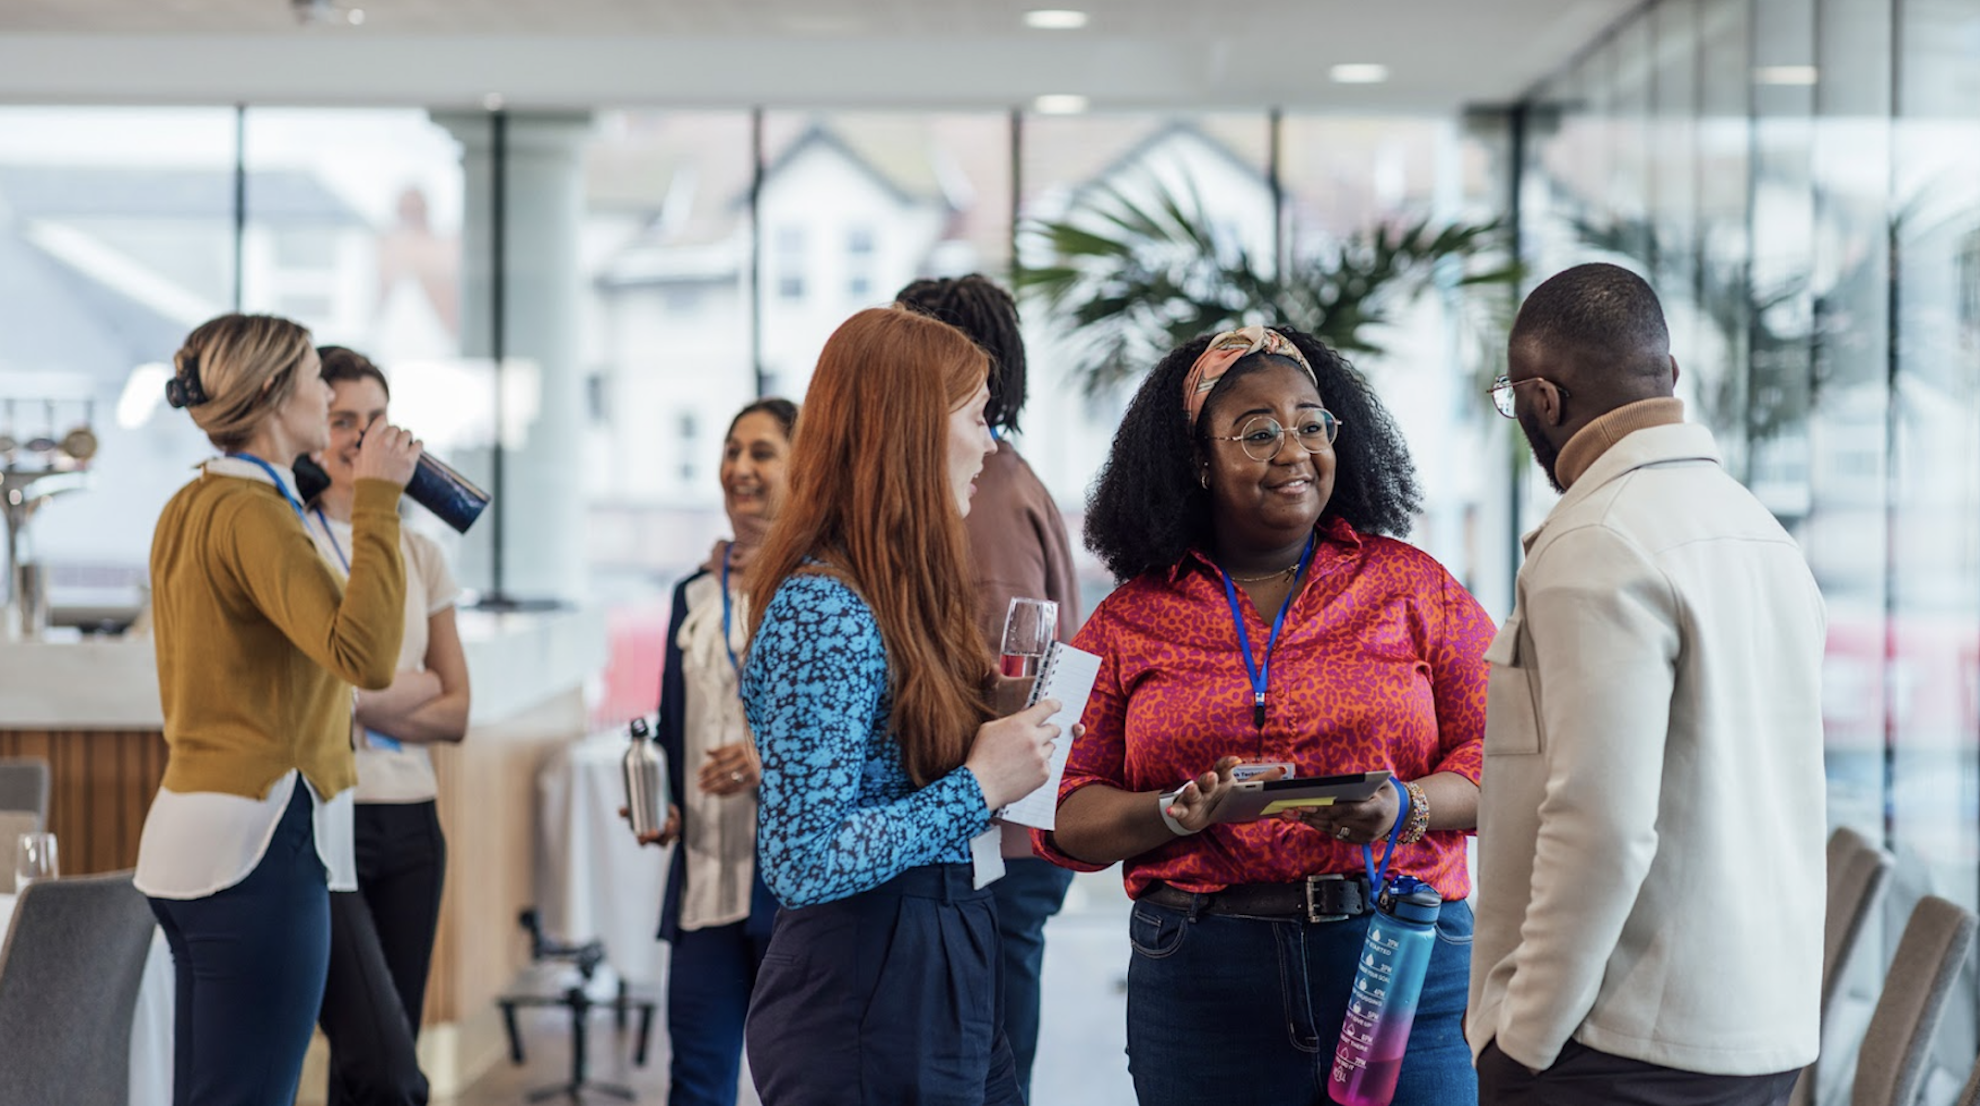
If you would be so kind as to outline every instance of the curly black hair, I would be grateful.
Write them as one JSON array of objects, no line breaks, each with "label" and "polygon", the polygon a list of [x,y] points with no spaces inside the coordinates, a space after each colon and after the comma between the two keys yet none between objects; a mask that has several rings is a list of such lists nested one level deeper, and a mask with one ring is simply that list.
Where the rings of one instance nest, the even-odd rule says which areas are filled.
[{"label": "curly black hair", "polygon": [[[1171,352],[1149,373],[1128,407],[1088,503],[1084,531],[1085,542],[1121,583],[1146,571],[1173,567],[1191,549],[1211,545],[1210,494],[1199,482],[1200,431],[1188,425],[1181,394],[1184,379],[1213,336],[1204,335]],[[1335,484],[1322,519],[1343,518],[1358,531],[1401,537],[1408,532],[1422,497],[1413,462],[1399,429],[1364,377],[1336,352],[1311,335],[1279,325],[1273,329],[1292,340],[1313,367],[1323,402],[1343,423],[1337,443]],[[1272,363],[1269,354],[1257,353],[1239,359],[1208,395],[1204,408],[1206,414],[1238,379]]]},{"label": "curly black hair", "polygon": [[900,305],[958,328],[989,355],[991,364],[988,380],[990,396],[984,417],[992,428],[1017,431],[1027,392],[1027,362],[1016,305],[1011,294],[981,274],[973,273],[960,278],[919,279],[902,288],[895,299]]}]

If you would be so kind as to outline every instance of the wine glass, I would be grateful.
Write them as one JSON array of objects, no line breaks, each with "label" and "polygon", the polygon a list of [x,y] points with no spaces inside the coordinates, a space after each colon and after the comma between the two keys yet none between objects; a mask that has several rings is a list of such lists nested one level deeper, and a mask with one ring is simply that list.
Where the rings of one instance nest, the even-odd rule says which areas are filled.
[{"label": "wine glass", "polygon": [[1000,653],[1000,674],[1007,678],[1030,679],[1036,676],[1043,658],[1055,637],[1057,622],[1057,603],[1052,601],[1014,596],[1008,609]]},{"label": "wine glass", "polygon": [[15,889],[18,893],[37,880],[59,878],[58,846],[55,835],[46,831],[20,834],[17,845]]}]

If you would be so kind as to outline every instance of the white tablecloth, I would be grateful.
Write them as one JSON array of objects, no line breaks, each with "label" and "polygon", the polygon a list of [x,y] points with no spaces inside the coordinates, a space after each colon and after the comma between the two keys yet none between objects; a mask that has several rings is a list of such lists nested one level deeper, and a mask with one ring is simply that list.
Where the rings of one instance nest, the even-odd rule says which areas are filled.
[{"label": "white tablecloth", "polygon": [[664,950],[656,939],[660,906],[672,850],[639,845],[617,810],[625,804],[620,762],[628,742],[623,728],[592,736],[561,749],[545,765],[537,778],[539,799],[537,899],[543,929],[551,938],[576,943],[596,938],[604,941],[609,964],[621,975],[634,982],[658,982],[664,966]]},{"label": "white tablecloth", "polygon": [[[130,1039],[130,1106],[170,1106],[172,1097],[175,976],[170,951],[162,932],[154,927],[152,940],[136,1000]],[[0,893],[0,935],[10,930],[18,895]]]}]

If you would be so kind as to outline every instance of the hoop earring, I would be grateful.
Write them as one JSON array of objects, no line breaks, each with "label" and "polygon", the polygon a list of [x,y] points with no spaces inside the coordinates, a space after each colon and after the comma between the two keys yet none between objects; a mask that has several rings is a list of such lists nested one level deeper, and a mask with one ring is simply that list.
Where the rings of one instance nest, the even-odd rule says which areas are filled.
[{"label": "hoop earring", "polygon": [[1199,483],[1204,490],[1208,490],[1209,486],[1208,479],[1208,468],[1205,466],[1199,470]]}]

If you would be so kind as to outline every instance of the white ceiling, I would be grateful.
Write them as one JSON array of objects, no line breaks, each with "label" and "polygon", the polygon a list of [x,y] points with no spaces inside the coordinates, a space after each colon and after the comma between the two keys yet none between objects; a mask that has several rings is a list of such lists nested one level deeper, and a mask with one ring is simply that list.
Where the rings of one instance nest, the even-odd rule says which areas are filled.
[{"label": "white ceiling", "polygon": [[[578,107],[599,104],[928,106],[1007,106],[1043,93],[1084,93],[1096,107],[1286,107],[1356,111],[1445,110],[1469,103],[1508,101],[1561,64],[1635,6],[1635,0],[901,0],[333,0],[365,11],[363,25],[300,25],[286,0],[0,0],[0,99],[72,102],[132,101],[469,105],[496,91],[513,107]],[[1022,12],[1049,3],[1083,8],[1093,16],[1085,30],[1053,33],[1024,28]],[[1392,71],[1386,85],[1341,86],[1327,79],[1329,65],[1380,61]]]}]

